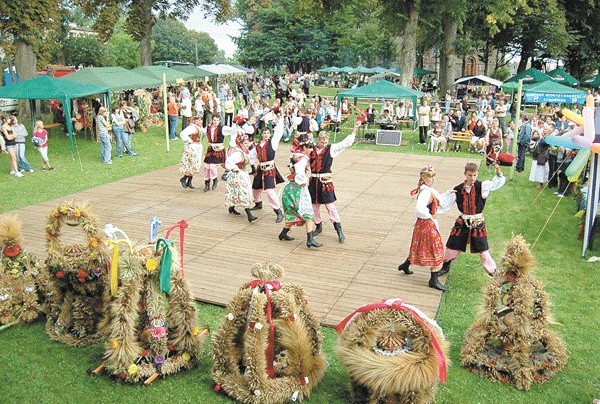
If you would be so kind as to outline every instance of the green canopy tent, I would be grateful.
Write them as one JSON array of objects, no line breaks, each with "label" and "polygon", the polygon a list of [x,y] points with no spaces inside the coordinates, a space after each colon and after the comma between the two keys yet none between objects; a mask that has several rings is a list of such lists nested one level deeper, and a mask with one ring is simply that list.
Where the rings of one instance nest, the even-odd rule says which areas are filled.
[{"label": "green canopy tent", "polygon": [[416,76],[422,76],[431,74],[435,74],[437,72],[430,70],[424,69],[416,67],[415,66],[413,73]]},{"label": "green canopy tent", "polygon": [[196,79],[204,79],[207,77],[211,77],[216,76],[216,74],[200,68],[194,66],[186,65],[175,65],[171,68],[191,75]]},{"label": "green canopy tent", "polygon": [[[504,83],[516,82],[517,84],[520,79],[523,79],[523,84],[529,84],[538,83],[546,81],[555,81],[551,77],[538,70],[534,68],[529,68],[521,73],[514,76],[505,81]],[[504,84],[502,87],[504,88]]]},{"label": "green canopy tent", "polygon": [[581,104],[579,105],[585,104],[586,92],[551,81],[544,82],[529,86],[525,91],[524,101],[529,103],[572,104]]},{"label": "green canopy tent", "polygon": [[112,91],[118,91],[133,90],[141,88],[148,88],[159,87],[162,83],[162,77],[160,80],[147,75],[134,72],[121,67],[87,67],[70,74],[61,77],[61,80],[66,80],[83,84],[87,84],[107,87]]},{"label": "green canopy tent", "polygon": [[164,72],[166,75],[166,80],[167,84],[173,85],[177,84],[177,79],[182,79],[185,81],[190,81],[194,79],[194,76],[184,72],[163,66],[142,66],[131,70],[132,72],[142,74],[153,78],[158,79],[162,82]]},{"label": "green canopy tent", "polygon": [[585,82],[585,86],[587,87],[594,88],[599,88],[600,86],[600,74],[598,74],[594,79],[588,82]]},{"label": "green canopy tent", "polygon": [[[71,118],[71,100],[76,98],[99,94],[105,94],[107,98],[109,91],[108,87],[84,84],[66,80],[59,79],[45,75],[0,88],[0,98],[38,100],[58,99],[63,105],[65,113],[65,117],[68,133],[70,140],[72,157],[74,158],[74,143],[73,128]],[[31,109],[33,114],[33,104]]]},{"label": "green canopy tent", "polygon": [[403,86],[384,80],[380,80],[364,86],[338,93],[338,109],[341,102],[341,97],[354,98],[355,105],[358,98],[364,99],[411,99],[413,102],[414,120],[416,123],[417,103],[417,99],[422,98],[423,93],[417,90],[413,90]]},{"label": "green canopy tent", "polygon": [[574,77],[562,69],[558,68],[547,73],[552,79],[561,84],[570,86],[574,87],[579,85],[579,81]]}]

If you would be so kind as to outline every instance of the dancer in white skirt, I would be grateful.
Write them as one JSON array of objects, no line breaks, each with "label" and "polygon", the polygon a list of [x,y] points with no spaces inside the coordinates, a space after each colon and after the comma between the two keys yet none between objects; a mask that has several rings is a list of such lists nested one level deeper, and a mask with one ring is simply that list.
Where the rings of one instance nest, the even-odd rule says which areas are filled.
[{"label": "dancer in white skirt", "polygon": [[184,143],[184,147],[180,163],[179,171],[184,174],[180,181],[182,187],[192,189],[196,188],[192,184],[193,175],[202,173],[201,166],[203,159],[203,150],[202,139],[206,132],[206,129],[202,127],[202,120],[194,117],[186,128],[181,131],[180,137]]},{"label": "dancer in white skirt", "polygon": [[231,137],[227,158],[225,162],[225,167],[228,171],[226,182],[225,197],[225,202],[229,209],[229,214],[241,215],[235,208],[240,207],[244,208],[249,222],[257,221],[257,217],[253,216],[250,208],[253,200],[250,176],[250,171],[253,169],[256,158],[256,153],[255,149],[250,150],[251,143],[247,136],[242,134],[234,133]]}]

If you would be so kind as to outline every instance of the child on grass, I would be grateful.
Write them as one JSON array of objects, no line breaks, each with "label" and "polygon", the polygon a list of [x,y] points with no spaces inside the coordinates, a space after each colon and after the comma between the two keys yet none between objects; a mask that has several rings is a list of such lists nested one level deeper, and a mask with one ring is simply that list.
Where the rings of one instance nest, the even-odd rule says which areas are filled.
[{"label": "child on grass", "polygon": [[42,171],[50,170],[54,170],[54,167],[50,165],[48,157],[48,133],[46,129],[44,129],[44,125],[42,121],[36,121],[33,134],[32,135],[32,140],[34,144],[38,150],[43,161]]}]

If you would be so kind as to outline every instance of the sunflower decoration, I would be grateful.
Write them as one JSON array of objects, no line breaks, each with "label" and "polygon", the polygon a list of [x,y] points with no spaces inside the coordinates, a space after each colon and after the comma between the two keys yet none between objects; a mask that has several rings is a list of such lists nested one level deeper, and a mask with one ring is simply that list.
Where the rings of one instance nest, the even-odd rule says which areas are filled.
[{"label": "sunflower decoration", "polygon": [[528,390],[533,383],[545,382],[561,371],[568,359],[566,347],[556,333],[548,328],[551,318],[549,297],[541,283],[528,274],[535,263],[528,244],[521,235],[513,237],[507,246],[501,262],[501,269],[495,277],[491,278],[485,288],[483,306],[478,317],[466,333],[461,351],[461,362],[466,368],[491,380],[506,384],[511,384],[521,390]]},{"label": "sunflower decoration", "polygon": [[[86,204],[78,205],[72,201],[61,205],[51,211],[46,225],[47,253],[46,265],[54,291],[49,303],[46,330],[51,339],[75,346],[83,346],[98,341],[101,336],[98,327],[103,315],[103,306],[107,296],[107,270],[108,258],[104,236],[98,219],[90,213]],[[81,235],[68,237],[77,238],[76,242],[67,243],[63,238],[67,238],[67,234],[62,234],[64,225],[81,230]]]},{"label": "sunflower decoration", "polygon": [[253,265],[251,272],[255,279],[243,286],[230,302],[227,308],[227,314],[213,338],[213,353],[214,357],[213,376],[216,391],[223,391],[237,401],[263,403],[294,401],[308,397],[311,391],[319,383],[325,371],[326,363],[322,350],[322,336],[319,325],[309,308],[301,286],[282,284],[279,280],[283,275],[283,267],[262,263]]},{"label": "sunflower decoration", "polygon": [[347,368],[350,377],[353,403],[389,403],[433,402],[439,381],[445,382],[449,362],[448,353],[449,344],[445,340],[441,328],[417,308],[407,304],[399,299],[388,299],[379,302],[362,306],[347,317],[335,329],[341,334],[337,346],[337,353],[341,363]]},{"label": "sunflower decoration", "polygon": [[156,244],[133,247],[127,242],[111,242],[113,251],[120,244],[118,264],[114,263],[115,255],[111,264],[111,280],[113,275],[112,268],[116,268],[117,288],[111,288],[111,294],[105,309],[105,319],[106,341],[102,364],[90,373],[94,375],[104,370],[119,381],[148,385],[158,377],[162,377],[195,367],[200,358],[202,344],[208,329],[200,330],[196,308],[187,283],[183,276],[178,252],[169,239],[160,239]]},{"label": "sunflower decoration", "polygon": [[45,299],[49,293],[48,278],[44,265],[32,255],[24,251],[21,247],[22,224],[16,215],[0,216],[0,330],[14,325],[21,325],[32,321],[38,317],[39,313],[45,311]]}]

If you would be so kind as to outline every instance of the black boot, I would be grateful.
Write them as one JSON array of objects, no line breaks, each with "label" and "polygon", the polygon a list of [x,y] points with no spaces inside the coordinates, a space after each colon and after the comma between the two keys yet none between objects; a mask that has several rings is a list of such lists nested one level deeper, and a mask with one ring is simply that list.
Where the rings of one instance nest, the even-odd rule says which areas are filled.
[{"label": "black boot", "polygon": [[203,190],[205,192],[209,191],[210,189],[210,180],[205,180],[205,186]]},{"label": "black boot", "polygon": [[187,178],[188,178],[187,176],[183,176],[180,180],[180,182],[183,188],[187,188],[188,187],[187,182]]},{"label": "black boot", "polygon": [[193,177],[192,176],[188,176],[187,179],[187,187],[191,189],[195,189],[196,188],[192,185],[192,181]]},{"label": "black boot", "polygon": [[452,260],[444,262],[439,272],[438,271],[438,276],[441,276],[447,274],[449,271]]},{"label": "black boot", "polygon": [[282,240],[289,241],[294,240],[294,238],[288,235],[288,232],[291,230],[287,228],[283,228],[278,237],[280,241],[281,240],[284,241]]},{"label": "black boot", "polygon": [[232,214],[236,215],[240,215],[241,214],[237,211],[236,211],[234,206],[230,206],[228,210],[229,213]]},{"label": "black boot", "polygon": [[333,225],[338,235],[338,238],[339,242],[343,242],[345,239],[345,237],[342,231],[342,227],[340,222],[334,222]]},{"label": "black boot", "polygon": [[322,231],[322,222],[317,224],[316,225],[314,232],[313,230],[313,235],[315,236],[319,235]]},{"label": "black boot", "polygon": [[431,276],[428,285],[432,288],[442,291],[446,291],[446,289],[443,285],[439,283],[438,278],[439,272],[431,272]]},{"label": "black boot", "polygon": [[306,244],[308,248],[312,247],[316,247],[317,248],[322,247],[323,244],[317,242],[314,238],[314,231],[312,232],[308,232],[307,235],[307,242]]},{"label": "black boot", "polygon": [[277,217],[276,218],[276,223],[279,223],[283,221],[284,217],[282,212],[281,209],[274,209],[274,211]]},{"label": "black boot", "polygon": [[229,170],[225,170],[222,175],[221,178],[224,182],[225,181],[227,180],[227,176],[229,172]]},{"label": "black boot", "polygon": [[260,202],[256,202],[255,205],[250,209],[253,210],[261,210],[263,208],[262,205],[262,201],[258,201]]},{"label": "black boot", "polygon": [[216,178],[214,179],[213,180],[212,190],[213,190],[217,189],[218,183],[218,179]]},{"label": "black boot", "polygon": [[248,221],[251,222],[252,222],[258,219],[257,217],[253,216],[251,210],[249,208],[245,208],[245,213],[246,211]]},{"label": "black boot", "polygon": [[409,269],[410,265],[410,260],[407,258],[403,263],[398,266],[398,270],[401,271],[402,271],[406,274],[413,274],[414,272]]}]

